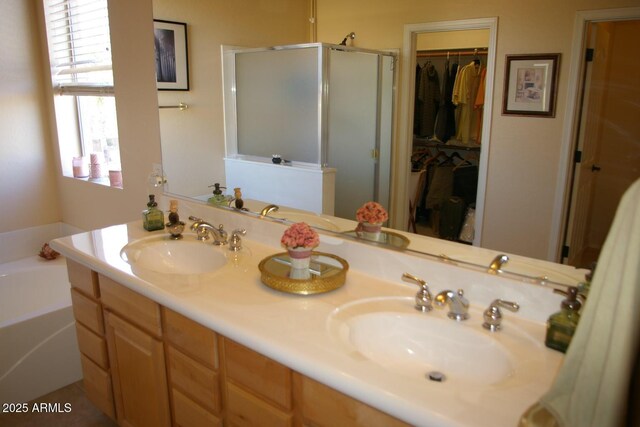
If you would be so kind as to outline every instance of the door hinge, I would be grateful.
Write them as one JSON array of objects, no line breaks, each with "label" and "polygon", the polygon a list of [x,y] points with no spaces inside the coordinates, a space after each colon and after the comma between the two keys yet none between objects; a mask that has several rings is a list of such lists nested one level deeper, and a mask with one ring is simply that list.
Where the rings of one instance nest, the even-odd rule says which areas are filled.
[{"label": "door hinge", "polygon": [[592,62],[594,57],[594,49],[592,48],[587,48],[585,54],[585,62]]},{"label": "door hinge", "polygon": [[574,153],[574,163],[581,163],[582,157],[582,153],[580,150],[576,150]]},{"label": "door hinge", "polygon": [[570,247],[566,245],[565,244],[562,248],[562,255],[561,253],[562,258],[566,258],[570,255],[569,254]]},{"label": "door hinge", "polygon": [[371,152],[371,156],[372,158],[377,160],[379,157],[379,150],[377,149],[372,149]]}]

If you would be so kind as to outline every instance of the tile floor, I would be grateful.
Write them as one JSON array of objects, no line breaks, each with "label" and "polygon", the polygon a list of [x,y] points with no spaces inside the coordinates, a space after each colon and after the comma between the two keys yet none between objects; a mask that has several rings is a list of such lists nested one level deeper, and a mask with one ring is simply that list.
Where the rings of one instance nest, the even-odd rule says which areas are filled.
[{"label": "tile floor", "polygon": [[[0,426],[7,427],[117,427],[116,423],[99,410],[86,398],[81,381],[79,381],[36,399],[28,403],[29,413],[5,413],[0,410]],[[66,404],[70,404],[71,411],[67,412],[51,413],[35,412],[31,411],[35,403],[58,403],[63,412]]]}]

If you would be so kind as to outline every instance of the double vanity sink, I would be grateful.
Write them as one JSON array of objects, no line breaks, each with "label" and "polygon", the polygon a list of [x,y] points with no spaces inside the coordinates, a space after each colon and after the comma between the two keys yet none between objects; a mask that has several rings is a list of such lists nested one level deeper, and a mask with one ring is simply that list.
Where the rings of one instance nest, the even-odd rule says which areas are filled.
[{"label": "double vanity sink", "polygon": [[[350,265],[344,287],[331,292],[310,296],[293,295],[272,290],[260,283],[259,260],[283,250],[277,245],[285,226],[253,219],[232,217],[248,233],[239,252],[197,240],[195,234],[185,233],[181,240],[171,240],[166,232],[147,233],[137,222],[94,231],[53,241],[54,248],[65,255],[155,301],[296,371],[412,425],[445,426],[516,425],[520,415],[549,388],[562,361],[562,354],[544,347],[545,320],[558,300],[548,289],[459,268],[398,252],[322,237],[319,250],[345,258]],[[445,289],[465,288],[465,296],[470,299],[469,320],[456,321],[447,317],[448,306],[425,313],[414,310],[416,287],[400,281],[403,270],[409,270],[427,280],[434,294]],[[505,312],[501,331],[492,332],[482,327],[484,309],[495,298],[516,300],[523,308],[520,313]]]}]

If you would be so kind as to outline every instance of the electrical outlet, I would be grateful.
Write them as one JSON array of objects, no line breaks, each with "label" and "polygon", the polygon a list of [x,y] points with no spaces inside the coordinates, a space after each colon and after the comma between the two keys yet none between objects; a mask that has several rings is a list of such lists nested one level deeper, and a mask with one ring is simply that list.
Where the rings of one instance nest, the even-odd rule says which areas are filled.
[{"label": "electrical outlet", "polygon": [[152,163],[152,174],[158,176],[163,176],[163,174],[162,165],[159,163]]}]

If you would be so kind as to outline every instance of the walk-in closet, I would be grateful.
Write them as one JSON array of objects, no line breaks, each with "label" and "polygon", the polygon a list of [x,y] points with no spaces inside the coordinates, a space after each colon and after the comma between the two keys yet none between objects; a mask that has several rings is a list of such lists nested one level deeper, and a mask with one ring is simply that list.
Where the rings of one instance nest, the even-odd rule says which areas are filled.
[{"label": "walk-in closet", "polygon": [[474,30],[419,34],[416,56],[413,140],[411,164],[409,231],[440,238],[471,244],[475,233],[475,208],[478,184],[478,167],[482,145],[483,115],[488,38],[488,30]]}]

